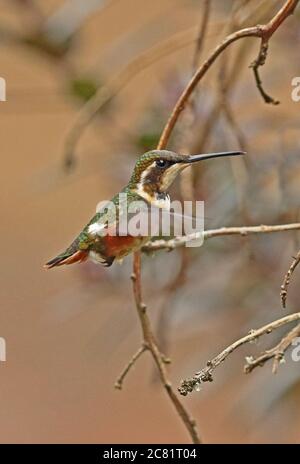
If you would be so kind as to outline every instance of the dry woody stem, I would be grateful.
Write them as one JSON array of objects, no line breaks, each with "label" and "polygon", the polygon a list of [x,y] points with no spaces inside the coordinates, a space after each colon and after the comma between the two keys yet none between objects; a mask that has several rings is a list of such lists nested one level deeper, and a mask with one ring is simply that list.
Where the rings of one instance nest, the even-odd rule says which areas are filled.
[{"label": "dry woody stem", "polygon": [[285,335],[277,345],[270,349],[265,351],[256,357],[247,357],[247,362],[244,368],[244,373],[249,373],[258,366],[262,367],[267,361],[273,359],[273,363],[272,372],[273,374],[277,373],[278,367],[280,363],[285,361],[284,358],[285,353],[290,346],[293,342],[300,334],[300,324],[298,324],[290,331]]},{"label": "dry woody stem", "polygon": [[[211,360],[207,361],[206,367],[195,373],[193,377],[182,381],[180,386],[178,389],[181,395],[185,396],[189,393],[193,392],[197,387],[201,383],[213,380],[212,373],[231,353],[241,346],[245,344],[256,340],[263,335],[272,333],[276,329],[290,323],[300,319],[300,313],[298,312],[284,317],[268,324],[258,329],[253,329],[249,331],[248,335],[244,336],[227,347],[219,354]],[[274,356],[276,363],[280,361],[280,357],[279,353],[285,352],[299,332],[299,324],[274,348],[267,359],[258,358],[258,362],[251,358],[248,362],[249,366],[249,361],[256,365],[260,365]],[[246,372],[250,372],[254,367],[251,369],[244,368]]]},{"label": "dry woody stem", "polygon": [[300,230],[300,223],[290,223],[292,224],[272,225],[246,226],[236,227],[225,227],[198,232],[184,236],[176,237],[169,240],[156,240],[148,242],[141,250],[147,253],[162,250],[172,251],[177,248],[184,246],[189,242],[203,237],[203,241],[211,238],[223,236],[238,235],[242,237],[255,234],[261,234],[282,232],[296,230]]},{"label": "dry woody stem", "polygon": [[189,99],[199,82],[222,52],[231,44],[243,38],[250,37],[260,38],[265,43],[269,41],[269,40],[285,19],[294,12],[299,0],[288,0],[272,19],[265,25],[259,25],[242,29],[227,36],[213,51],[205,62],[200,66],[182,93],[177,102],[166,125],[162,134],[157,148],[162,149],[166,147],[172,132],[179,117],[186,105]]},{"label": "dry woody stem", "polygon": [[281,298],[282,306],[285,310],[286,306],[286,303],[288,291],[288,289],[293,273],[298,265],[300,261],[300,251],[299,251],[293,260],[284,278],[283,284],[281,286],[281,290],[280,294]]},{"label": "dry woody stem", "polygon": [[64,146],[64,165],[67,170],[73,169],[76,161],[75,150],[77,145],[86,128],[103,106],[110,101],[135,77],[141,72],[154,63],[165,56],[189,45],[195,42],[195,28],[192,28],[176,34],[145,51],[140,54],[131,61],[121,70],[117,73],[103,86],[99,88],[94,96],[81,108],[66,135]]}]

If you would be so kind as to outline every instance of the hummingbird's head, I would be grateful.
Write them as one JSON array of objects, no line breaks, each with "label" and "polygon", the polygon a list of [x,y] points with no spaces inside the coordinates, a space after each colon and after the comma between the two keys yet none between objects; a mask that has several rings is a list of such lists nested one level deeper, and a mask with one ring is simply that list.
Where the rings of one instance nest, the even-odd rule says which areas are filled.
[{"label": "hummingbird's head", "polygon": [[140,195],[150,201],[154,200],[157,196],[165,193],[173,182],[178,173],[195,162],[215,157],[241,155],[245,153],[240,151],[234,152],[229,152],[215,153],[196,155],[183,155],[175,153],[171,151],[163,150],[153,150],[141,155],[137,161],[129,184],[130,188],[135,191]]}]

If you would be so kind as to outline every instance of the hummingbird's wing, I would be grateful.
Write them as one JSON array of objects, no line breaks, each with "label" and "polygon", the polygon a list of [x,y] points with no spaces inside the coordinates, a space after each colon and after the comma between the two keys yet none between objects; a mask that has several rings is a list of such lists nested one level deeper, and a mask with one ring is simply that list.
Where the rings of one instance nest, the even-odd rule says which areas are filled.
[{"label": "hummingbird's wing", "polygon": [[[116,239],[114,237],[119,235],[121,218],[126,217],[125,226],[128,222],[128,207],[133,201],[137,201],[141,202],[141,197],[133,192],[124,191],[120,192],[125,194],[125,196],[116,195],[110,202],[103,203],[98,211],[66,250],[44,265],[47,269],[65,264],[71,264],[77,262],[81,262],[87,259],[89,255],[95,260],[106,266],[110,266],[114,260],[120,253],[134,248],[140,244],[140,238],[132,237],[128,234],[122,235]],[[129,212],[129,218],[132,216]]]},{"label": "hummingbird's wing", "polygon": [[[67,249],[51,260],[46,263],[44,267],[48,269],[66,264],[72,264],[76,262],[82,262],[87,259],[95,241],[96,236],[93,232],[93,228],[98,227],[99,229],[106,227],[109,221],[113,219],[109,213],[104,209],[96,213],[93,217],[71,244]],[[104,258],[103,263],[105,265],[112,265],[113,260]]]}]

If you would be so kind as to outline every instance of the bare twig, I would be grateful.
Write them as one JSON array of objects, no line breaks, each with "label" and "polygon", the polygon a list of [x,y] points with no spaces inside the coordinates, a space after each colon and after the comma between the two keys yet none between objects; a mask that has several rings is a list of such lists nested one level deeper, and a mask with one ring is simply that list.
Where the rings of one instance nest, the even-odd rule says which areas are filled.
[{"label": "bare twig", "polygon": [[243,237],[254,234],[271,233],[295,230],[300,230],[300,223],[291,223],[293,224],[271,225],[248,226],[236,227],[224,227],[217,229],[213,229],[195,233],[180,237],[175,237],[174,239],[166,240],[156,240],[148,242],[141,250],[145,252],[150,252],[164,249],[170,251],[174,249],[185,245],[189,242],[203,237],[204,240],[215,237],[233,235],[238,235]]},{"label": "bare twig", "polygon": [[284,361],[284,355],[287,350],[291,345],[294,339],[300,335],[300,324],[298,324],[282,338],[280,342],[276,346],[271,349],[265,351],[255,358],[251,356],[246,358],[247,363],[244,367],[244,373],[250,373],[254,369],[259,366],[263,366],[268,360],[273,359],[273,363],[272,372],[274,374],[277,372],[279,364]]},{"label": "bare twig", "polygon": [[203,382],[211,381],[213,380],[212,373],[231,353],[241,346],[245,344],[256,340],[263,335],[269,334],[280,327],[300,319],[300,312],[298,312],[284,317],[268,324],[258,329],[252,330],[245,336],[236,341],[223,350],[223,351],[207,363],[206,367],[195,373],[192,378],[183,380],[178,390],[184,396],[193,391]]},{"label": "bare twig", "polygon": [[281,291],[280,293],[282,305],[284,309],[286,308],[286,304],[288,289],[291,279],[293,273],[298,265],[300,261],[300,251],[299,251],[293,260],[284,278],[283,284],[281,286]]},{"label": "bare twig", "polygon": [[147,350],[147,347],[144,343],[131,358],[118,378],[115,384],[115,388],[120,390],[122,389],[124,380],[130,370],[142,354]]},{"label": "bare twig", "polygon": [[184,424],[192,439],[193,443],[200,443],[200,439],[198,433],[196,424],[194,420],[185,409],[174,390],[168,377],[164,358],[157,345],[151,326],[146,309],[146,305],[143,303],[141,285],[141,259],[140,252],[136,252],[134,256],[132,280],[133,282],[133,291],[137,310],[143,334],[144,343],[150,352],[157,367],[161,382],[177,412]]},{"label": "bare twig", "polygon": [[[187,155],[191,153],[190,148],[191,142],[194,130],[194,126],[196,119],[196,110],[194,102],[197,96],[196,90],[191,98],[184,114],[179,135],[176,141],[177,148],[179,153],[184,153]],[[205,0],[203,5],[201,5],[202,16],[195,48],[192,60],[191,76],[194,74],[199,64],[200,57],[204,46],[207,32],[211,6],[211,0]],[[182,198],[190,199],[192,200],[194,196],[193,185],[193,177],[194,171],[190,170],[185,170],[180,177],[180,189]]]},{"label": "bare twig", "polygon": [[[219,116],[221,113],[223,102],[221,98],[218,98],[215,103],[211,111],[206,120],[203,121],[202,129],[199,136],[196,139],[194,143],[195,148],[192,149],[196,151],[202,150],[206,143],[215,125],[218,121]],[[234,68],[226,80],[227,81],[223,83],[223,87],[226,87],[226,92],[227,94],[230,88],[231,90],[235,82],[238,74]]]},{"label": "bare twig", "polygon": [[162,149],[166,147],[172,132],[179,117],[195,88],[214,62],[225,49],[231,44],[243,38],[250,37],[255,37],[265,41],[268,41],[285,19],[292,14],[297,5],[300,0],[288,0],[272,19],[265,25],[259,25],[242,29],[227,36],[212,52],[206,61],[200,66],[182,93],[176,103],[169,119],[163,131],[158,145],[158,149]]},{"label": "bare twig", "polygon": [[280,102],[269,95],[267,94],[263,88],[261,79],[258,71],[259,67],[264,65],[267,57],[268,49],[268,44],[269,46],[268,40],[264,39],[262,39],[260,49],[257,57],[250,66],[253,70],[256,83],[257,87],[265,102],[269,104],[278,105]]},{"label": "bare twig", "polygon": [[200,25],[195,48],[193,56],[192,65],[192,70],[195,71],[198,65],[199,58],[202,50],[203,48],[205,38],[208,26],[209,19],[211,6],[211,1],[209,0],[205,0],[203,5],[201,5],[201,9],[203,12]]}]

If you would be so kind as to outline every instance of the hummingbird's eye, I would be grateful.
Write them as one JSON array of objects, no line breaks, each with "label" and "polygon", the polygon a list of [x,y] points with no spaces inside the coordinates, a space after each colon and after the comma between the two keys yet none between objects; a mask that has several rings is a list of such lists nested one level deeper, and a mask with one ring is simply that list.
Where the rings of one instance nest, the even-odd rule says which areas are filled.
[{"label": "hummingbird's eye", "polygon": [[156,161],[156,166],[160,168],[163,168],[167,166],[168,162],[166,160],[160,159]]}]

